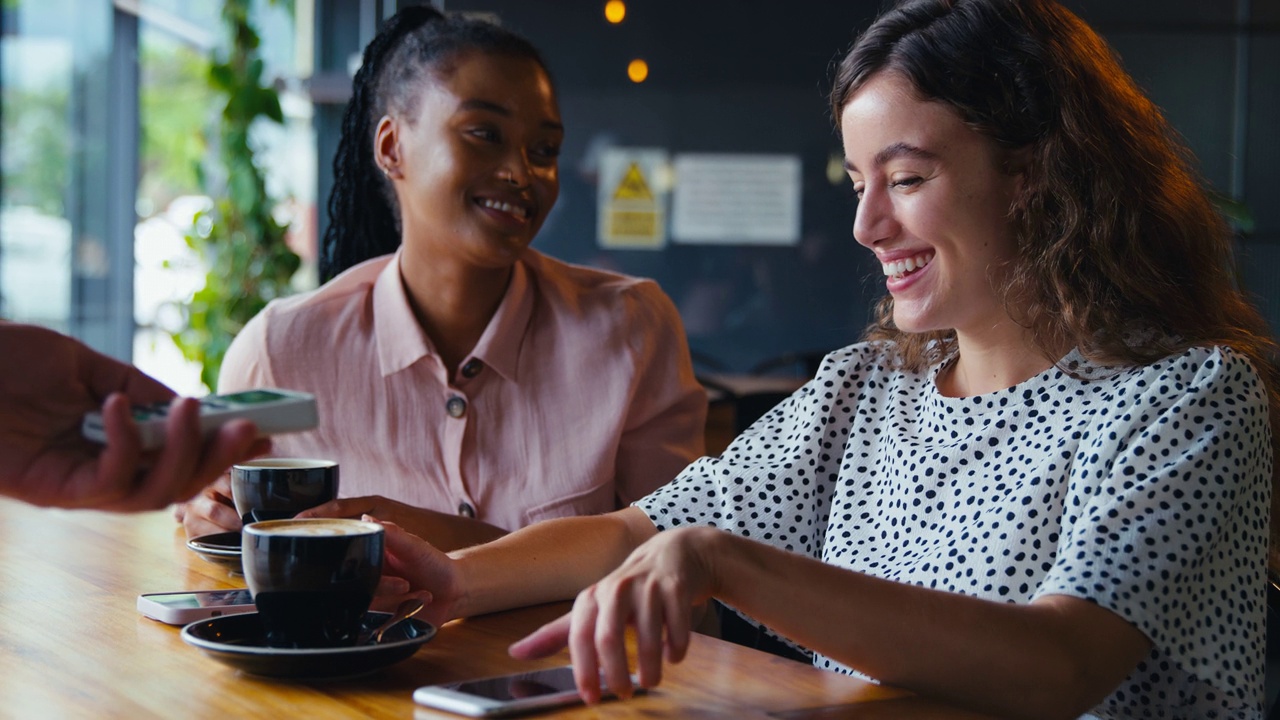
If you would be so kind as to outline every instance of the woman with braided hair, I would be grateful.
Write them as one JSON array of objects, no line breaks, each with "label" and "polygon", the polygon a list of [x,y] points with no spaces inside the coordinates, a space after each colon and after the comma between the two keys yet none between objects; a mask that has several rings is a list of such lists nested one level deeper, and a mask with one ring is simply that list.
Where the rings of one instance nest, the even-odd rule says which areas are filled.
[{"label": "woman with braided hair", "polygon": [[[340,463],[342,498],[306,513],[317,516],[377,516],[395,521],[443,548],[470,546],[543,518],[606,512],[627,505],[670,479],[701,452],[707,398],[695,380],[680,318],[668,297],[651,281],[560,263],[528,247],[559,194],[557,158],[564,133],[551,77],[537,51],[525,39],[492,24],[416,6],[398,12],[366,48],[345,115],[322,251],[322,288],[274,302],[245,327],[225,357],[219,391],[274,385],[316,394],[322,420],[317,430],[275,438],[274,455],[332,458]],[[190,535],[239,527],[225,478],[179,512]]]}]

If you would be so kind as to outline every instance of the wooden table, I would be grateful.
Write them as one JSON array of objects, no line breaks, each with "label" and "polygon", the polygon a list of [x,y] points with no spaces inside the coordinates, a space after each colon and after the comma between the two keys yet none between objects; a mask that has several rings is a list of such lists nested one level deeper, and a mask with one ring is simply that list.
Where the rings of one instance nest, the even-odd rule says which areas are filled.
[{"label": "wooden table", "polygon": [[[135,609],[136,595],[147,592],[243,587],[243,579],[187,550],[181,530],[166,512],[128,515],[36,509],[0,498],[0,717],[263,718],[293,717],[458,718],[415,706],[411,696],[417,686],[568,663],[567,653],[532,664],[508,657],[506,645],[568,608],[561,603],[449,623],[410,659],[362,678],[325,682],[283,682],[246,675],[209,657],[180,640],[179,629],[140,616]],[[666,668],[661,686],[630,701],[569,709],[551,715],[574,718],[848,718],[916,717],[915,699],[870,702],[904,694],[699,635],[683,663]]]}]

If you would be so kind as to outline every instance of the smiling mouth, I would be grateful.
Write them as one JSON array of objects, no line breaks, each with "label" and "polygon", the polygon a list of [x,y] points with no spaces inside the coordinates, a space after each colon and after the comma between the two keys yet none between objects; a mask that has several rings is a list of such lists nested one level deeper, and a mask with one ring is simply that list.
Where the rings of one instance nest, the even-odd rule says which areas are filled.
[{"label": "smiling mouth", "polygon": [[477,199],[478,204],[487,209],[492,209],[522,220],[528,220],[532,213],[530,208],[526,206],[518,204],[513,204],[488,198]]},{"label": "smiling mouth", "polygon": [[885,276],[895,279],[901,279],[918,271],[930,263],[936,254],[932,252],[925,252],[916,256],[888,263],[882,263],[882,270]]}]

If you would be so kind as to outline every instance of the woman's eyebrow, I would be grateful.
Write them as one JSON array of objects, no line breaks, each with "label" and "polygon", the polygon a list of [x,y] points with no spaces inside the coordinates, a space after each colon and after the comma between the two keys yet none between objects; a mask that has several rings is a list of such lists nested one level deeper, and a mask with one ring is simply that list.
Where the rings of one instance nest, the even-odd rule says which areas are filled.
[{"label": "woman's eyebrow", "polygon": [[[461,102],[459,106],[459,110],[478,110],[490,112],[509,118],[513,116],[513,112],[508,108],[500,104],[485,100],[479,99],[468,99]],[[563,124],[557,121],[549,120],[544,120],[541,124],[547,129],[563,131]]]},{"label": "woman's eyebrow", "polygon": [[[936,154],[923,148],[903,142],[895,142],[878,151],[873,159],[874,165],[881,166],[892,160],[904,157],[925,160],[933,160],[937,158]],[[854,164],[847,157],[843,162],[845,170],[849,172],[859,172]]]}]

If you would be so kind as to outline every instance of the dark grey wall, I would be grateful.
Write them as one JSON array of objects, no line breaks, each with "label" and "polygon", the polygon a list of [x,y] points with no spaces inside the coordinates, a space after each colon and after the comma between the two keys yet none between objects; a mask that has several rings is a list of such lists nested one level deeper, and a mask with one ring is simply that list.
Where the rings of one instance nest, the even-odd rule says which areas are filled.
[{"label": "dark grey wall", "polygon": [[[680,307],[694,352],[708,368],[744,370],[789,353],[822,353],[856,340],[868,320],[868,308],[883,287],[864,280],[879,276],[879,268],[850,235],[854,207],[847,183],[832,185],[827,179],[827,160],[840,147],[826,109],[826,80],[830,63],[875,13],[877,2],[808,2],[785,4],[755,0],[708,2],[631,2],[628,19],[617,27],[604,22],[601,1],[448,0],[449,10],[489,10],[542,48],[555,76],[568,133],[562,159],[562,198],[534,246],[562,258],[655,278]],[[595,246],[596,192],[587,151],[593,141],[606,140],[618,145],[660,147],[672,152],[787,153],[802,157],[803,214],[801,247],[724,247],[669,244],[663,252],[602,250]],[[638,86],[626,80],[625,67],[633,57],[644,57],[650,65],[650,79]]]},{"label": "dark grey wall", "polygon": [[1252,220],[1252,228],[1242,229],[1238,246],[1242,284],[1255,295],[1275,329],[1280,329],[1280,133],[1280,0],[1261,0],[1207,3],[1196,0],[1113,2],[1109,0],[1079,0],[1068,4],[1108,38],[1124,60],[1127,68],[1163,109],[1199,160],[1202,173],[1215,190],[1243,201]]},{"label": "dark grey wall", "polygon": [[1251,71],[1247,97],[1247,147],[1244,156],[1244,184],[1242,198],[1254,215],[1256,227],[1242,242],[1242,264],[1245,285],[1261,297],[1274,329],[1280,328],[1280,2],[1269,0],[1264,3],[1255,3],[1254,15],[1258,30],[1249,37],[1248,61]]},{"label": "dark grey wall", "polygon": [[[883,292],[878,268],[850,236],[854,208],[847,183],[832,185],[826,178],[827,158],[840,150],[824,101],[830,63],[879,9],[879,0],[780,3],[748,0],[632,2],[626,23],[610,27],[602,17],[603,0],[446,0],[448,10],[489,11],[541,47],[556,78],[568,133],[562,159],[563,196],[534,246],[556,256],[656,278],[681,308],[695,353],[729,369],[744,370],[782,354],[826,351],[854,341],[867,321],[870,304]],[[1212,188],[1244,200],[1256,224],[1241,240],[1243,282],[1261,295],[1274,324],[1280,324],[1280,153],[1275,130],[1280,127],[1280,0],[1251,0],[1244,25],[1236,3],[1195,0],[1075,0],[1066,3],[1112,42],[1128,68],[1185,137]],[[803,242],[797,248],[670,246],[662,252],[608,251],[595,247],[596,191],[586,160],[592,142],[606,139],[623,146],[655,146],[678,152],[792,153],[803,158]],[[336,127],[331,110],[320,112],[321,167],[330,162]],[[637,86],[625,79],[626,62],[640,55],[652,67],[649,81]],[[1237,57],[1244,57],[1245,84],[1237,85]]]}]

